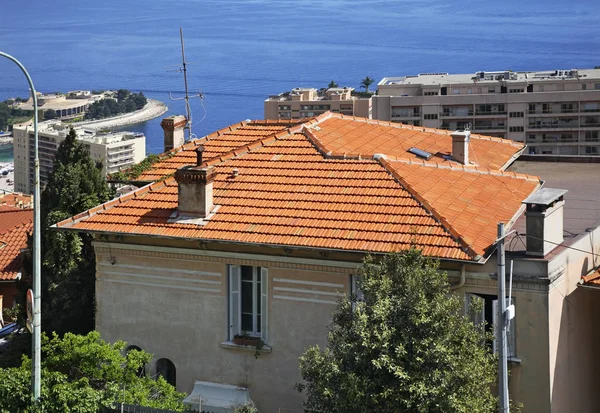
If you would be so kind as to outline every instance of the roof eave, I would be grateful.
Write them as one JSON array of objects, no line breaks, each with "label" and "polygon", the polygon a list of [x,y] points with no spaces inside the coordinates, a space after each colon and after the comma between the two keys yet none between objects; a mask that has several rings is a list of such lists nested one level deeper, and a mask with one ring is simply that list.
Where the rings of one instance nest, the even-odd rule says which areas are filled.
[{"label": "roof eave", "polygon": [[[159,239],[169,239],[186,241],[207,242],[222,244],[241,245],[257,247],[266,247],[309,251],[321,253],[333,252],[336,253],[345,253],[365,255],[383,255],[394,252],[382,252],[363,250],[354,250],[334,248],[324,248],[304,246],[299,246],[283,244],[262,243],[258,243],[219,239],[201,238],[192,238],[163,235],[149,234],[139,234],[119,232],[112,232],[92,230],[85,230],[68,227],[57,227],[56,224],[50,227],[56,230],[63,231],[84,232],[89,234],[102,235],[141,237],[145,237]],[[472,260],[467,260],[442,257],[429,257],[442,261],[477,264],[485,264],[481,256],[477,256]]]}]

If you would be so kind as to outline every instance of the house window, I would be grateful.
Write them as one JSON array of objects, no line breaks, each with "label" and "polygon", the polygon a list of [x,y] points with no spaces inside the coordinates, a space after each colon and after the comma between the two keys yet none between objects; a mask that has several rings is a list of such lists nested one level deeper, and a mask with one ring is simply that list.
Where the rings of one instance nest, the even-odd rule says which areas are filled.
[{"label": "house window", "polygon": [[586,90],[587,88],[587,84],[582,84],[581,87],[582,85],[582,90]]},{"label": "house window", "polygon": [[488,93],[494,93],[496,92],[495,88],[488,88]]},{"label": "house window", "polygon": [[517,118],[524,117],[524,113],[522,112],[510,112],[509,115],[509,117],[513,118]]},{"label": "house window", "polygon": [[522,126],[512,126],[510,127],[509,128],[509,132],[522,132],[524,131],[524,127]]},{"label": "house window", "polygon": [[[494,353],[498,353],[498,348],[495,333],[495,329],[497,324],[498,310],[498,303],[497,296],[493,295],[488,295],[467,293],[465,297],[466,311],[474,324],[487,332],[495,334],[491,342],[487,344],[491,346]],[[515,319],[510,321],[507,331],[507,354],[508,358],[516,358],[516,328]],[[514,306],[514,297],[511,301]]]},{"label": "house window", "polygon": [[424,117],[424,119],[429,120],[438,119],[438,115],[436,114],[425,114]]},{"label": "house window", "polygon": [[229,340],[233,340],[236,335],[242,334],[260,338],[266,342],[268,326],[267,307],[268,290],[267,279],[267,269],[262,267],[229,265]]}]

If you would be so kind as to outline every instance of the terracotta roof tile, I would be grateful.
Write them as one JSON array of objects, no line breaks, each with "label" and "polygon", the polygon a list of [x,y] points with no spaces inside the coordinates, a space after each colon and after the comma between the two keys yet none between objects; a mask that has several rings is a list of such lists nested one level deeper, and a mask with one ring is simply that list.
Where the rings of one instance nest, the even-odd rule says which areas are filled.
[{"label": "terracotta roof tile", "polygon": [[[379,252],[396,251],[417,244],[427,255],[443,258],[466,260],[478,259],[495,239],[496,220],[510,220],[520,211],[521,203],[539,184],[539,179],[499,171],[523,146],[505,141],[477,137],[472,140],[479,166],[461,166],[437,156],[436,162],[425,162],[405,152],[409,147],[427,144],[423,149],[437,152],[450,151],[451,139],[448,133],[360,119],[352,120],[328,113],[297,125],[279,122],[244,122],[189,143],[181,150],[143,174],[141,179],[158,180],[173,174],[178,167],[195,163],[194,149],[201,144],[205,146],[204,160],[215,168],[214,203],[220,208],[204,226],[168,221],[177,209],[177,184],[173,177],[145,187],[134,193],[57,224],[59,228],[72,228],[77,230],[152,235],[237,242]],[[373,160],[374,152],[385,153],[390,160]]]},{"label": "terracotta roof tile", "polygon": [[21,250],[27,247],[27,236],[32,232],[33,226],[33,211],[30,209],[25,210],[19,209],[14,209],[11,211],[4,210],[0,212],[0,280],[15,280],[20,271],[21,265],[20,256]]}]

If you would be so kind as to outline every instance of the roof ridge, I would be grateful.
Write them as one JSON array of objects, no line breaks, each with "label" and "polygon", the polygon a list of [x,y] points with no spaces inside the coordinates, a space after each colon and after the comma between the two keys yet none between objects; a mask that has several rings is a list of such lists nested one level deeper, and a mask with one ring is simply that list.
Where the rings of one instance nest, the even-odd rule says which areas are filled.
[{"label": "roof ridge", "polygon": [[414,160],[407,158],[400,158],[396,157],[396,159],[390,161],[388,158],[388,162],[397,162],[412,165],[418,164],[420,166],[429,167],[439,169],[448,169],[452,171],[458,171],[468,173],[476,173],[482,175],[504,176],[512,178],[528,180],[534,182],[539,182],[539,178],[531,175],[505,171],[501,169],[494,169],[477,165],[468,165],[447,163],[429,162],[422,160]]},{"label": "roof ridge", "polygon": [[[432,128],[428,127],[405,124],[396,122],[373,119],[362,117],[344,115],[339,113],[327,112],[318,116],[321,116],[330,113],[332,118],[333,117],[341,119],[357,121],[382,126],[390,126],[399,129],[415,130],[429,133],[433,133],[445,135],[450,135],[452,131],[445,129]],[[506,144],[517,147],[526,147],[523,143],[507,139],[478,134],[471,133],[471,138],[482,140],[492,141]]]},{"label": "roof ridge", "polygon": [[463,251],[468,254],[473,258],[478,259],[480,256],[463,237],[448,221],[445,217],[441,214],[401,176],[384,156],[378,156],[373,158],[378,161],[386,171],[392,175],[397,181],[402,186],[409,192],[416,201],[420,203],[422,207],[430,213],[434,219],[440,223],[453,237],[463,248]]}]

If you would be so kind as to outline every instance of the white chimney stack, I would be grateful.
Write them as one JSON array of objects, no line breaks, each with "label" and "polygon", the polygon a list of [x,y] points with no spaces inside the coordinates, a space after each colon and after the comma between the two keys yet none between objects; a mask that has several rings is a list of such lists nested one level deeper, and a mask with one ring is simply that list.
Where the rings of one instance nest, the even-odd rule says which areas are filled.
[{"label": "white chimney stack", "polygon": [[186,124],[186,118],[181,115],[175,115],[163,119],[161,122],[161,126],[164,131],[164,152],[167,152],[174,148],[179,147],[183,145],[185,141],[184,134],[184,128]]},{"label": "white chimney stack", "polygon": [[522,202],[526,205],[526,241],[527,255],[543,257],[564,241],[563,236],[564,195],[569,191],[561,189],[544,188],[531,195]]},{"label": "white chimney stack", "polygon": [[460,163],[465,165],[469,163],[469,153],[470,131],[466,130],[458,130],[451,133],[452,141],[452,156],[454,160]]}]

